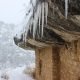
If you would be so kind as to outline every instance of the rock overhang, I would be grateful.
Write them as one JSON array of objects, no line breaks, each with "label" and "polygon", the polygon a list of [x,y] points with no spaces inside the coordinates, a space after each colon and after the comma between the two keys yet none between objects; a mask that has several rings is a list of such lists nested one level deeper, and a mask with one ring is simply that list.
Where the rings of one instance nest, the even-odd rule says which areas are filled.
[{"label": "rock overhang", "polygon": [[[79,14],[79,10],[78,13],[77,11],[74,11],[77,12],[77,13],[74,13],[73,15],[74,9],[72,9],[71,13],[69,10],[69,15],[67,20],[63,14],[64,10],[60,9],[62,6],[65,6],[63,5],[62,5],[57,1],[56,0],[54,5],[53,1],[51,1],[54,6],[53,6],[49,3],[48,7],[49,11],[48,9],[47,25],[44,25],[44,26],[43,30],[44,28],[43,34],[45,35],[41,36],[41,34],[39,32],[38,28],[36,32],[35,30],[35,38],[31,37],[33,36],[33,32],[31,29],[31,32],[29,28],[28,33],[28,35],[26,37],[26,43],[23,39],[23,36],[22,35],[21,39],[19,39],[16,37],[14,37],[14,40],[16,44],[21,46],[24,45],[24,47],[22,48],[29,47],[33,48],[37,47],[41,47],[43,46],[43,47],[51,45],[53,46],[54,45],[62,45],[66,43],[68,43],[72,41],[77,40],[80,38],[80,15],[77,14]],[[72,1],[68,4],[70,5],[71,3],[72,7],[70,8],[74,7],[76,10],[80,7],[79,4],[78,5],[75,3],[78,3],[77,1],[79,0],[74,1],[70,0]],[[65,3],[63,2],[65,1],[61,0],[62,3]],[[74,4],[76,4],[77,6],[77,7],[73,5]],[[23,35],[25,33],[21,34]]]}]

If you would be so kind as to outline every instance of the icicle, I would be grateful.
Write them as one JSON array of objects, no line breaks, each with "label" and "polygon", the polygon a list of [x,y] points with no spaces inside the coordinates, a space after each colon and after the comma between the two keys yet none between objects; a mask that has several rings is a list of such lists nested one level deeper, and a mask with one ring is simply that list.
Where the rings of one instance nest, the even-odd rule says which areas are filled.
[{"label": "icicle", "polygon": [[26,40],[27,35],[24,27],[23,39],[23,40],[25,44]]},{"label": "icicle", "polygon": [[[26,19],[24,23],[23,34],[23,40],[25,43],[27,39],[27,35],[29,28],[31,22],[30,22],[30,18],[29,20],[27,19]],[[28,24],[26,20],[28,20],[29,21]]]},{"label": "icicle", "polygon": [[30,33],[31,33],[33,21],[33,19],[32,19],[30,24],[29,27]]},{"label": "icicle", "polygon": [[39,5],[39,33],[40,35],[40,31],[41,21],[41,5]]},{"label": "icicle", "polygon": [[41,29],[42,31],[41,36],[43,36],[43,32],[44,22],[44,3],[42,3],[42,25]]},{"label": "icicle", "polygon": [[68,12],[68,0],[65,0],[65,17],[67,20]]},{"label": "icicle", "polygon": [[40,6],[39,8],[40,5],[38,5],[37,10],[34,17],[33,24],[33,38],[35,38],[35,36],[37,28],[38,24],[37,26],[39,17],[39,12],[40,8],[39,10]]},{"label": "icicle", "polygon": [[27,35],[25,30],[24,37],[24,43],[26,43],[27,39]]},{"label": "icicle", "polygon": [[49,3],[45,2],[45,17],[46,23],[47,25],[47,21],[48,11],[48,4]]},{"label": "icicle", "polygon": [[[28,13],[29,17],[26,17],[24,22],[23,35],[23,41],[26,43],[28,31],[30,30],[31,33],[32,28],[33,26],[33,35],[32,33],[34,39],[36,34],[37,29],[40,29],[38,30],[39,32],[38,33],[42,35],[40,36],[43,36],[43,32],[44,22],[45,21],[47,25],[47,23],[48,9],[48,2],[40,2],[37,4],[37,0],[34,1],[36,1],[30,9],[31,9],[30,13],[29,14]],[[34,19],[33,17],[34,14]],[[36,7],[37,6],[37,9]],[[34,10],[36,11],[33,11]]]}]

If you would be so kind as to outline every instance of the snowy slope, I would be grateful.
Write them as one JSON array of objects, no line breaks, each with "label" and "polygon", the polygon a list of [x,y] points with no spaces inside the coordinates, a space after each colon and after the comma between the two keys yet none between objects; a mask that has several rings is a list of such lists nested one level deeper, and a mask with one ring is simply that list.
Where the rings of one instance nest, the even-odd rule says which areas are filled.
[{"label": "snowy slope", "polygon": [[[0,80],[34,80],[33,77],[29,74],[25,74],[24,72],[25,66],[23,67],[18,67],[15,69],[7,69],[3,71],[0,71]],[[28,70],[27,71],[28,73]]]},{"label": "snowy slope", "polygon": [[13,37],[14,33],[13,35],[16,26],[12,24],[6,24],[2,22],[0,22],[0,69],[2,69],[11,67],[15,67],[20,66],[27,65],[31,63],[32,63],[36,62],[34,60],[35,56],[34,55],[34,51],[24,50],[18,47],[14,44]]}]

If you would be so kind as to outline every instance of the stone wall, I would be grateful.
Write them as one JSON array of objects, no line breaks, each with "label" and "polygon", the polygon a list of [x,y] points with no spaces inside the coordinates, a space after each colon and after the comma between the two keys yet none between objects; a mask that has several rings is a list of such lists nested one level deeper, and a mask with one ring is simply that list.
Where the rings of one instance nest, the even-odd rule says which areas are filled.
[{"label": "stone wall", "polygon": [[80,80],[80,41],[75,41],[71,43],[72,44],[68,46],[68,47],[67,49],[64,45],[61,49],[60,55],[61,67],[60,71],[61,75],[61,80]]},{"label": "stone wall", "polygon": [[[38,49],[36,51],[36,80],[59,80],[60,78],[59,72],[60,68],[59,70],[59,64],[60,58],[59,58],[57,49],[52,47],[46,47],[48,48]],[[59,49],[58,48],[58,50],[59,50]],[[55,53],[56,53],[56,54],[55,55]]]},{"label": "stone wall", "polygon": [[66,46],[64,45],[60,47],[49,47],[41,49],[37,49],[36,52],[36,80],[80,80],[80,41],[73,41],[72,43]]},{"label": "stone wall", "polygon": [[38,49],[36,53],[36,79],[39,80],[50,80],[48,79],[53,80],[52,77],[53,77],[52,70],[52,66],[53,68],[52,64],[53,66],[52,57],[52,48],[45,48],[47,49],[43,48],[45,49]]}]

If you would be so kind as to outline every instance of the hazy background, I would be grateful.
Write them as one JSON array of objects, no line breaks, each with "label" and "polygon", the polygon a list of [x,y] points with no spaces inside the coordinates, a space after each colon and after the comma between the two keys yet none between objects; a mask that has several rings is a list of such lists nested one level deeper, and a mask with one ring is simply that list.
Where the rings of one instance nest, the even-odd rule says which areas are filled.
[{"label": "hazy background", "polygon": [[11,24],[12,23],[17,24],[21,23],[24,17],[25,13],[25,11],[26,11],[28,7],[27,7],[29,4],[30,0],[0,0],[0,21],[2,21],[6,23],[10,23]]},{"label": "hazy background", "polygon": [[20,25],[21,27],[20,23],[21,25],[23,21],[27,10],[28,9],[29,1],[31,0],[0,0],[0,69],[8,68],[11,67],[15,67],[19,66],[28,65],[31,63],[34,63],[35,61],[34,51],[24,50],[15,45],[13,39],[13,35],[15,34],[14,32],[15,28],[19,27]]}]

